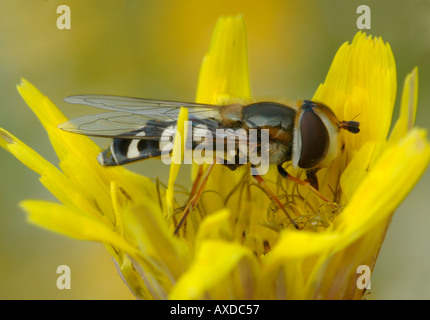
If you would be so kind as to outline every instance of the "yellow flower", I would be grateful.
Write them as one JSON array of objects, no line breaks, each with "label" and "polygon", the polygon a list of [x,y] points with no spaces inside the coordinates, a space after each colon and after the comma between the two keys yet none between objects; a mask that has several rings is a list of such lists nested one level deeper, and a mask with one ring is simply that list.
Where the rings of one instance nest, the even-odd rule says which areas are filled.
[{"label": "yellow flower", "polygon": [[[41,176],[40,181],[62,204],[28,199],[21,204],[28,214],[29,221],[40,226],[75,238],[103,242],[115,260],[124,280],[136,297],[143,299],[342,299],[361,298],[364,290],[357,285],[357,267],[364,265],[373,268],[392,214],[420,177],[429,163],[430,147],[424,130],[413,127],[416,112],[418,77],[416,68],[406,78],[402,96],[400,116],[389,135],[396,93],[396,73],[394,60],[390,47],[381,40],[358,32],[351,44],[343,44],[336,55],[325,81],[317,90],[312,100],[328,104],[340,119],[360,121],[361,131],[357,136],[342,132],[342,153],[330,166],[318,172],[321,193],[340,204],[340,208],[325,203],[308,190],[286,181],[272,171],[264,177],[267,185],[302,228],[296,231],[282,212],[269,198],[244,167],[232,172],[223,166],[215,165],[208,176],[199,200],[192,203],[182,227],[174,234],[183,210],[175,182],[180,165],[172,165],[167,189],[122,167],[102,167],[95,161],[100,149],[88,138],[58,130],[57,125],[67,120],[50,101],[25,79],[18,87],[19,92],[41,121],[59,158],[59,170],[7,131],[0,129],[0,145]],[[243,16],[221,18],[215,29],[209,51],[203,61],[196,98],[197,102],[213,103],[233,100],[252,101],[248,67],[246,35]],[[194,185],[189,196],[193,200],[210,167],[193,165]],[[184,121],[187,117],[186,110],[181,110],[178,122],[178,132],[184,132]],[[175,138],[174,156],[185,142]],[[288,167],[288,173],[300,178],[303,173]]]}]

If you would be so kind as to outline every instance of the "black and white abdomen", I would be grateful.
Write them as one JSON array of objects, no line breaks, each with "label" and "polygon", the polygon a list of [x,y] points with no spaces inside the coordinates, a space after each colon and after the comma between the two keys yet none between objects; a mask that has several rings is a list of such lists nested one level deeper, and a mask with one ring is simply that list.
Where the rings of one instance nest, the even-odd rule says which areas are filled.
[{"label": "black and white abdomen", "polygon": [[[146,126],[139,130],[136,130],[129,133],[136,136],[136,139],[118,138],[113,139],[109,148],[100,153],[97,158],[99,163],[105,166],[114,166],[132,162],[137,160],[160,156],[161,155],[160,142],[161,140],[145,138],[146,134]],[[164,130],[169,130],[167,126]]]},{"label": "black and white abdomen", "polygon": [[[173,147],[173,143],[177,128],[176,121],[168,122],[148,121],[144,127],[134,131],[128,132],[127,135],[135,136],[135,138],[114,138],[111,143],[109,148],[100,153],[97,158],[99,163],[105,166],[115,166],[146,159],[160,156],[164,153],[170,153]],[[192,141],[193,137],[202,135],[206,131],[208,132],[215,131],[218,124],[215,120],[189,119],[192,126],[190,132],[194,135],[188,138]],[[193,142],[192,148],[196,147]]]}]

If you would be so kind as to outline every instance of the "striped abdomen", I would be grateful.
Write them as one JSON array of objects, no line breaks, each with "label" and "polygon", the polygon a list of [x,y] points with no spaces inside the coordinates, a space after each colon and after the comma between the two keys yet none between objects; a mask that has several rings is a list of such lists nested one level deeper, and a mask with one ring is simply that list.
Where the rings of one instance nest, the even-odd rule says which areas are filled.
[{"label": "striped abdomen", "polygon": [[[135,136],[135,139],[121,138],[115,138],[111,143],[110,147],[99,154],[97,159],[101,165],[108,166],[114,166],[145,159],[161,156],[162,152],[169,153],[173,145],[173,141],[176,131],[176,121],[168,122],[149,121],[145,126],[138,130],[129,133]],[[190,119],[192,124],[191,131],[194,137],[197,135],[202,135],[203,131],[214,132],[218,126],[218,122],[210,119]],[[192,147],[194,150],[196,143],[189,136],[187,140],[193,141]]]}]

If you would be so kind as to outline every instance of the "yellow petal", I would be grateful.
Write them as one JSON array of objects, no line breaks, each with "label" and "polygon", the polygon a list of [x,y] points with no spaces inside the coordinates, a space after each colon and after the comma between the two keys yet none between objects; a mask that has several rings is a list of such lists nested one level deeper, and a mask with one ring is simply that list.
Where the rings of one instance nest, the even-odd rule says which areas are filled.
[{"label": "yellow petal", "polygon": [[21,205],[28,215],[29,222],[58,233],[74,238],[82,240],[89,240],[98,241],[110,244],[118,248],[123,250],[133,256],[139,255],[138,251],[115,232],[107,225],[103,223],[98,219],[84,212],[63,205],[45,201],[27,200],[21,203]]},{"label": "yellow petal", "polygon": [[235,17],[221,17],[218,21],[214,32],[212,38],[209,51],[205,56],[200,71],[196,100],[198,103],[217,103],[219,95],[225,94],[242,99],[251,99],[251,91],[248,67],[247,42],[246,30],[243,16],[239,15]]},{"label": "yellow petal", "polygon": [[340,231],[348,232],[350,236],[355,238],[359,236],[388,217],[403,200],[419,179],[428,165],[430,157],[430,146],[426,139],[426,131],[419,129],[412,129],[409,134],[396,145],[389,148],[382,154],[373,168],[362,182],[354,194],[349,203],[336,222],[337,226],[335,228]]},{"label": "yellow petal", "polygon": [[374,38],[358,31],[351,44],[346,43],[342,45],[336,54],[324,83],[320,85],[313,98],[314,100],[323,102],[330,106],[340,120],[355,120],[360,122],[360,133],[355,135],[349,134],[345,135],[346,146],[350,149],[358,150],[367,141],[386,139],[391,123],[391,119],[396,93],[396,71],[394,59],[389,43],[384,43],[381,38]]},{"label": "yellow petal", "polygon": [[195,248],[199,249],[198,248],[201,243],[206,240],[211,239],[216,239],[231,240],[233,236],[231,228],[230,219],[230,213],[228,209],[224,209],[210,215],[203,220],[199,228],[195,241]]},{"label": "yellow petal", "polygon": [[157,261],[157,265],[161,267],[167,275],[174,279],[178,278],[186,269],[189,263],[189,250],[185,243],[179,238],[173,235],[173,232],[170,230],[167,222],[159,208],[157,203],[155,203],[149,198],[144,198],[142,203],[123,212],[124,226],[126,229],[128,237],[134,241],[138,246],[143,256],[150,260]]},{"label": "yellow petal", "polygon": [[[249,74],[247,46],[247,39],[245,23],[242,15],[236,16],[228,16],[219,18],[212,36],[210,47],[203,60],[200,71],[196,98],[196,102],[214,104],[232,102],[246,102],[252,98]],[[236,185],[241,178],[246,167],[244,167],[232,172],[224,166],[219,165],[215,165],[206,184],[206,190],[212,190],[221,195],[221,198],[225,198],[231,189],[224,186],[227,180],[230,187]],[[214,211],[221,209],[222,205],[219,200],[219,195],[211,194],[206,194],[202,201],[211,205],[204,206]],[[192,179],[197,175],[197,165],[193,165]]]},{"label": "yellow petal", "polygon": [[173,214],[174,192],[174,184],[176,180],[181,164],[184,158],[185,147],[186,143],[188,126],[187,119],[188,121],[188,109],[184,108],[181,108],[178,118],[177,123],[177,130],[175,135],[172,156],[172,161],[170,165],[170,169],[168,185],[166,192],[166,200],[168,212],[168,216],[171,217]]},{"label": "yellow petal", "polygon": [[[221,240],[209,240],[202,243],[192,264],[179,280],[173,288],[169,296],[170,299],[198,299],[202,298],[225,299],[233,298],[240,299],[251,299],[257,292],[257,278],[256,261],[251,251],[245,247],[235,243],[225,242]],[[235,282],[233,273],[237,268],[241,268],[242,274],[248,276],[238,280],[239,284]],[[244,260],[244,265],[239,264]],[[229,292],[228,288],[234,291]]]},{"label": "yellow petal", "polygon": [[[51,101],[48,97],[44,96],[38,89],[25,79],[21,79],[21,84],[17,86],[18,91],[27,104],[39,119],[49,135],[52,144],[60,160],[69,153],[73,153],[80,156],[81,160],[93,159],[95,162],[95,158],[100,151],[100,149],[87,137],[80,135],[73,135],[58,128],[57,126],[68,120]],[[79,152],[84,149],[87,152]]]},{"label": "yellow petal", "polygon": [[339,235],[338,244],[329,248],[318,256],[312,273],[307,282],[307,291],[305,295],[306,299],[361,299],[364,292],[365,291],[357,286],[358,271],[358,267],[363,266],[367,266],[372,271],[388,226],[387,220],[369,229],[360,237],[356,238],[347,233]]},{"label": "yellow petal", "polygon": [[124,232],[124,227],[123,218],[120,211],[120,206],[118,200],[118,192],[116,183],[113,180],[111,183],[111,187],[110,192],[111,190],[112,207],[114,214],[114,222],[115,228],[118,232],[120,236],[123,236]]},{"label": "yellow petal", "polygon": [[47,161],[36,152],[32,149],[27,146],[17,138],[7,131],[1,128],[0,129],[0,146],[18,158],[21,162],[32,170],[40,174],[45,172],[54,171],[58,174],[61,174],[57,168]]},{"label": "yellow petal", "polygon": [[390,143],[398,142],[399,139],[406,135],[406,134],[413,126],[415,122],[418,94],[418,69],[414,67],[414,70],[406,76],[404,83],[400,108],[400,115],[391,133],[390,138]]},{"label": "yellow petal", "polygon": [[[142,194],[156,196],[155,188],[149,179],[131,172],[122,167],[113,167],[107,168],[100,165],[96,159],[101,149],[87,137],[63,131],[56,126],[67,120],[53,103],[30,83],[23,78],[17,89],[29,106],[38,117],[48,133],[52,144],[60,160],[60,166],[62,173],[52,174],[52,170],[45,171],[46,165],[41,169],[37,166],[45,161],[26,153],[30,149],[21,143],[15,147],[16,153],[21,152],[19,159],[42,176],[42,182],[62,203],[74,205],[85,211],[98,210],[103,212],[104,216],[113,221],[114,219],[110,196],[110,187],[111,181],[115,181],[121,191],[117,200],[123,203],[135,199],[139,199]],[[59,188],[58,185],[64,184],[64,179],[70,186]],[[85,201],[90,203],[91,209],[84,205]]]},{"label": "yellow petal", "polygon": [[60,201],[66,205],[79,208],[98,217],[100,214],[91,202],[89,203],[88,199],[84,197],[81,190],[77,189],[75,185],[59,170],[33,150],[11,134],[3,129],[0,129],[0,145],[14,155],[15,157],[32,170],[41,175],[40,179],[43,185]]},{"label": "yellow petal", "polygon": [[138,298],[144,300],[148,300],[153,299],[153,296],[147,288],[145,283],[129,258],[126,255],[117,265],[124,282],[126,283],[132,293]]},{"label": "yellow petal", "polygon": [[264,261],[265,263],[264,274],[264,278],[268,288],[276,288],[275,292],[269,292],[268,296],[273,299],[303,299],[307,298],[307,280],[312,270],[313,264],[306,265],[306,261],[311,258],[322,254],[339,242],[339,235],[334,233],[325,233],[297,232],[290,230],[287,232],[283,232],[276,245]]},{"label": "yellow petal", "polygon": [[[387,228],[387,222],[395,209],[407,195],[423,173],[430,160],[430,147],[424,130],[414,129],[396,145],[389,148],[385,151],[375,164],[372,169],[362,180],[345,209],[331,227],[323,233],[294,232],[290,230],[284,233],[265,261],[267,266],[266,272],[269,280],[286,290],[290,287],[294,293],[294,298],[352,298],[363,292],[355,287],[355,280],[357,276],[356,269],[359,265],[365,264],[372,268]],[[290,278],[291,273],[296,276]],[[279,280],[279,274],[283,275]]]},{"label": "yellow petal", "polygon": [[344,171],[341,176],[340,182],[342,190],[343,195],[343,199],[342,203],[347,203],[354,193],[356,189],[360,184],[367,174],[369,170],[369,164],[373,155],[375,147],[375,142],[369,141],[362,146],[355,154],[352,160]]}]

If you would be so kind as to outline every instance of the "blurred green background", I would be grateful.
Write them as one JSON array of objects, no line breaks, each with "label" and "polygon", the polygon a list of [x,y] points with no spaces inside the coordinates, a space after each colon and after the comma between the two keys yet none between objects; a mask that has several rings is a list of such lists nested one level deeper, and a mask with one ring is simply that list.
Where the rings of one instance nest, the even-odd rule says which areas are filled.
[{"label": "blurred green background", "polygon": [[[11,132],[54,164],[57,160],[43,129],[15,90],[20,78],[25,77],[47,96],[70,118],[83,113],[85,109],[65,104],[62,99],[70,94],[94,93],[189,101],[194,100],[200,64],[209,44],[211,34],[219,15],[244,13],[247,26],[251,78],[254,96],[293,99],[312,97],[317,87],[324,79],[336,51],[343,42],[351,40],[356,32],[357,6],[367,4],[371,9],[371,30],[366,32],[379,36],[390,43],[396,60],[399,98],[405,75],[415,66],[419,66],[419,107],[416,124],[421,127],[430,128],[430,1],[346,1],[342,0],[320,1],[195,1],[163,0],[131,1],[108,1],[104,0],[80,1],[26,0],[16,1],[0,0],[0,126]],[[36,175],[4,150],[0,150],[0,299],[133,299],[121,280],[109,255],[101,244],[73,240],[26,224],[24,213],[17,207],[20,201],[28,198],[55,200],[40,184]],[[395,214],[373,274],[370,299],[430,299],[430,225],[429,204],[430,173],[428,169],[425,175]],[[130,165],[130,169],[166,180],[167,170],[155,160]],[[56,286],[56,267],[63,264],[70,265],[72,272],[72,290],[58,290]],[[56,28],[57,7],[64,4],[71,7],[71,30],[60,30]],[[108,141],[98,141],[105,147]]]}]

